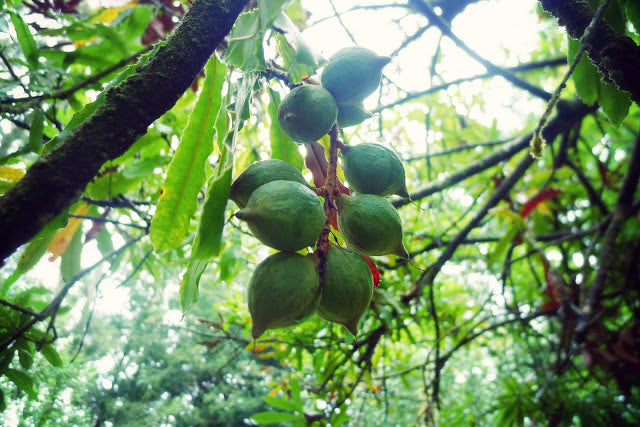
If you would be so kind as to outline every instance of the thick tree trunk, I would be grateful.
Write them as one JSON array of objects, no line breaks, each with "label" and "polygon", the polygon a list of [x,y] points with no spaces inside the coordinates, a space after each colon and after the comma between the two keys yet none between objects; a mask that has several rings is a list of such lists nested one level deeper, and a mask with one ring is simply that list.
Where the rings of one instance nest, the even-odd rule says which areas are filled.
[{"label": "thick tree trunk", "polygon": [[31,239],[43,227],[77,199],[105,162],[121,155],[139,138],[145,134],[148,126],[172,107],[193,81],[217,46],[228,33],[247,0],[195,0],[182,23],[150,60],[122,83],[107,91],[104,104],[97,109],[95,113],[79,126],[57,147],[34,163],[21,181],[0,198],[0,264],[20,246]]}]

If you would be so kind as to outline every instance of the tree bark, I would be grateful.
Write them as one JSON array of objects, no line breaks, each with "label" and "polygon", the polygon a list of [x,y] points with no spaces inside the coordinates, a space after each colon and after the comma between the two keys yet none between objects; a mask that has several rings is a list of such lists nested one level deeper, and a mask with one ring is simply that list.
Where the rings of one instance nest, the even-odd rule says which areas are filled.
[{"label": "tree bark", "polygon": [[[640,79],[637,72],[640,68],[640,47],[630,38],[617,32],[604,20],[600,19],[592,30],[591,36],[584,40],[585,48],[594,65],[602,72],[606,80],[613,82],[621,89],[629,92],[633,100],[640,106]],[[594,11],[585,0],[539,0],[543,8],[557,18],[560,25],[565,26],[568,34],[573,38],[578,39],[582,36],[594,15]]]},{"label": "tree bark", "polygon": [[216,47],[228,33],[247,0],[195,0],[182,23],[148,62],[137,69],[136,73],[115,87],[107,91],[104,103],[89,118],[70,133],[59,146],[37,160],[18,183],[0,198],[0,264],[20,246],[30,240],[48,223],[76,200],[106,161],[116,158],[126,152],[136,140],[145,134],[148,126],[173,106],[184,92],[188,89]]}]

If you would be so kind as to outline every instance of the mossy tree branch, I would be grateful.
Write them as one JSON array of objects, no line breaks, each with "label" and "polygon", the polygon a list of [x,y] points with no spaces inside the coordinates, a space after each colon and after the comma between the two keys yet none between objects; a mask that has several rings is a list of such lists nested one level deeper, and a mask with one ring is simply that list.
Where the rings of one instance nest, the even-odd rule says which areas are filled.
[{"label": "mossy tree branch", "polygon": [[[640,47],[630,38],[617,32],[604,20],[599,20],[594,26],[589,37],[583,41],[586,50],[593,63],[605,77],[605,79],[613,82],[621,89],[630,92],[632,99],[640,105],[640,80],[637,76],[637,71],[640,67]],[[543,8],[557,18],[560,25],[565,26],[569,36],[575,39],[579,39],[591,21],[595,12],[586,0],[566,0],[562,1],[550,0],[539,0]]]},{"label": "mossy tree branch", "polygon": [[77,199],[105,162],[124,154],[138,138],[145,134],[148,126],[172,107],[192,83],[216,47],[228,33],[247,0],[195,0],[182,23],[150,60],[122,83],[107,91],[104,103],[95,113],[79,126],[56,148],[36,161],[18,183],[0,199],[0,264],[21,245],[31,239],[43,227]]}]

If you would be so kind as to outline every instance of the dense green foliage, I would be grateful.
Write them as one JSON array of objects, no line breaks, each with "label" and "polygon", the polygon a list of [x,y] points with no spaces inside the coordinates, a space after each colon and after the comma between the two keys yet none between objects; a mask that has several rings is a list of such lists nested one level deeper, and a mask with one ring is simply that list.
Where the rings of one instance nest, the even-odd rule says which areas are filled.
[{"label": "dense green foliage", "polygon": [[[165,40],[192,6],[186,1],[135,1],[103,6],[79,0],[9,0],[0,4],[0,211],[28,222],[49,215],[56,218],[4,260],[0,272],[0,424],[5,425],[411,425],[638,425],[640,421],[640,113],[640,93],[619,58],[640,58],[640,7],[636,0],[583,1],[435,0],[346,2],[291,0],[251,0],[188,91],[121,156],[108,161],[90,183],[78,182],[78,196],[63,213],[32,211],[28,198],[43,197],[34,189],[13,206],[6,206],[7,197],[33,166],[66,155],[69,135],[107,114],[122,118],[124,135],[128,112],[103,108],[111,89],[137,76],[164,45],[184,42]],[[275,251],[258,242],[229,199],[233,179],[257,161],[274,158],[288,162],[318,189],[339,178],[336,192],[346,193],[341,160],[334,157],[338,137],[343,144],[379,143],[397,153],[403,164],[410,198],[386,197],[402,221],[403,242],[391,242],[398,255],[408,251],[410,260],[391,255],[367,257],[375,285],[372,301],[352,331],[315,315],[287,329],[270,329],[253,341],[246,291],[256,266]],[[278,105],[296,85],[319,83],[326,57],[354,43],[389,58],[379,88],[365,100],[358,123],[313,143],[297,144],[279,127]],[[83,168],[84,159],[72,153],[54,175],[72,176]],[[101,151],[100,135],[84,142],[88,151]],[[330,242],[345,245],[340,232],[332,228]],[[0,215],[0,249],[4,249],[5,221]]]}]

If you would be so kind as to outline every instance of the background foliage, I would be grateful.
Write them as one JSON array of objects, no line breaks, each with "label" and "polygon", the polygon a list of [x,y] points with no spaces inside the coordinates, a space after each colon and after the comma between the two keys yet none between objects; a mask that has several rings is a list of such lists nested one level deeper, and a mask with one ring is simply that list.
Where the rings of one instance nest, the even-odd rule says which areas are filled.
[{"label": "background foliage", "polygon": [[[638,183],[640,159],[638,91],[600,46],[602,31],[611,30],[634,58],[640,37],[640,6],[633,0],[546,3],[487,0],[362,2],[251,1],[189,90],[123,155],[106,163],[78,200],[5,261],[0,273],[0,423],[6,425],[248,425],[276,423],[298,425],[636,425],[640,420],[639,214]],[[252,269],[270,253],[232,216],[235,206],[226,201],[231,180],[257,159],[281,158],[301,169],[310,182],[318,178],[311,150],[284,138],[275,119],[277,105],[292,86],[319,72],[327,56],[353,43],[392,57],[379,91],[365,102],[375,117],[340,134],[345,143],[382,142],[402,156],[413,201],[392,198],[402,217],[411,264],[394,257],[375,257],[381,280],[356,337],[316,316],[294,328],[271,331],[252,342],[245,293]],[[10,191],[35,161],[55,149],[104,102],[104,91],[129,77],[150,58],[190,7],[188,2],[155,1],[105,2],[19,0],[2,2],[0,18],[0,192]],[[82,157],[67,168],[83,168]],[[539,158],[528,153],[532,139]],[[559,103],[550,102],[559,87]]]}]

